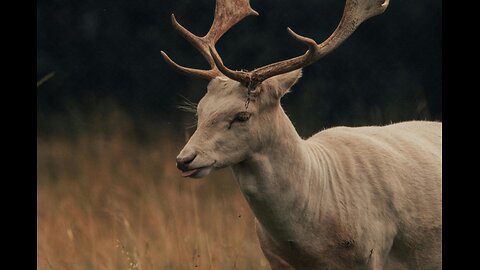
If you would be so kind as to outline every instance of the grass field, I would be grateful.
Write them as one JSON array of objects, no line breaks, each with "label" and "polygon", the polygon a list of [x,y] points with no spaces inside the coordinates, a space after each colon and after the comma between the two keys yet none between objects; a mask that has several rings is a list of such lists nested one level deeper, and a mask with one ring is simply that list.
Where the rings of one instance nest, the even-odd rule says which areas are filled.
[{"label": "grass field", "polygon": [[198,180],[182,179],[175,167],[175,157],[185,141],[159,129],[152,128],[147,143],[131,134],[128,117],[118,113],[83,129],[73,136],[51,135],[37,137],[37,269],[43,270],[52,269],[145,269],[269,269],[268,264],[261,252],[254,228],[254,218],[239,190],[229,168],[215,172],[205,179]]}]

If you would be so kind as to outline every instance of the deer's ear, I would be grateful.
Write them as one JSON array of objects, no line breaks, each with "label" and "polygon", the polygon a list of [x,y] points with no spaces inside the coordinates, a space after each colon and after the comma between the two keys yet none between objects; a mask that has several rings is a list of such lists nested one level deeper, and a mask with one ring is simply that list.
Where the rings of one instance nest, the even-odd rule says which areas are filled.
[{"label": "deer's ear", "polygon": [[287,73],[278,75],[265,80],[262,84],[266,91],[273,95],[274,99],[279,99],[289,92],[292,86],[299,80],[302,75],[302,70],[298,69]]}]

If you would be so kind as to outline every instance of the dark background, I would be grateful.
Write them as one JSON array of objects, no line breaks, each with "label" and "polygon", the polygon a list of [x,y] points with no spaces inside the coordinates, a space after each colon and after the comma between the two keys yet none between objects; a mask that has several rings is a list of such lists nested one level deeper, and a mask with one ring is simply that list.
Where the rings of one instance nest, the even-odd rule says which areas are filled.
[{"label": "dark background", "polygon": [[[174,13],[180,23],[195,34],[204,35],[212,24],[215,0],[184,1],[180,0],[147,0],[143,1],[123,0],[88,0],[82,1],[45,0],[37,2],[37,80],[54,71],[54,76],[37,87],[37,131],[39,135],[65,131],[76,116],[84,114],[102,115],[114,103],[134,119],[149,119],[159,126],[181,132],[192,117],[176,108],[185,98],[197,103],[205,92],[207,82],[179,74],[163,61],[159,50],[164,50],[178,63],[191,67],[208,68],[207,63],[193,47],[175,32],[170,23],[170,14]],[[303,78],[283,100],[284,107],[301,135],[305,137],[324,128],[340,125],[371,125],[417,119],[442,120],[442,2],[438,0],[391,0],[386,12],[363,23],[351,37],[329,55],[304,70]],[[341,18],[344,0],[289,0],[252,0],[251,5],[261,15],[247,17],[223,36],[216,46],[227,66],[237,69],[250,69],[302,54],[307,49],[288,35],[286,28],[290,27],[298,33],[313,38],[320,43],[332,33]]]}]

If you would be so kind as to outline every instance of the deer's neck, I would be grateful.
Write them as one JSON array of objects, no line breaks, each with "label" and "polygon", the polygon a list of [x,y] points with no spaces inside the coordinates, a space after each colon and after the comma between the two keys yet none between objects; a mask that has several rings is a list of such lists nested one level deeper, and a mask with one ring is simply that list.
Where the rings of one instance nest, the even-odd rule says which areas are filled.
[{"label": "deer's neck", "polygon": [[272,128],[262,144],[262,148],[246,160],[234,166],[233,170],[243,194],[250,205],[255,215],[262,225],[273,234],[288,238],[294,233],[291,229],[298,227],[298,223],[305,222],[307,218],[317,218],[321,214],[318,207],[320,202],[324,187],[322,180],[322,164],[317,164],[319,159],[312,159],[310,147],[298,134],[290,121],[280,107],[276,119],[272,120]]}]

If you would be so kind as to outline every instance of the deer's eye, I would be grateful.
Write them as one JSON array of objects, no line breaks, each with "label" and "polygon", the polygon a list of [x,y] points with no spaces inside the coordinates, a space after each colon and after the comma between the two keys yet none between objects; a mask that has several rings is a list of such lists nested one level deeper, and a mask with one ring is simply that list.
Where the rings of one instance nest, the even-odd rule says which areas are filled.
[{"label": "deer's eye", "polygon": [[239,113],[235,116],[235,117],[233,121],[236,122],[246,122],[250,117],[250,113],[246,112],[241,112]]},{"label": "deer's eye", "polygon": [[237,122],[241,123],[245,122],[250,119],[251,114],[247,112],[240,112],[235,115],[235,116],[229,123],[227,127],[229,130],[232,127],[233,123]]}]

